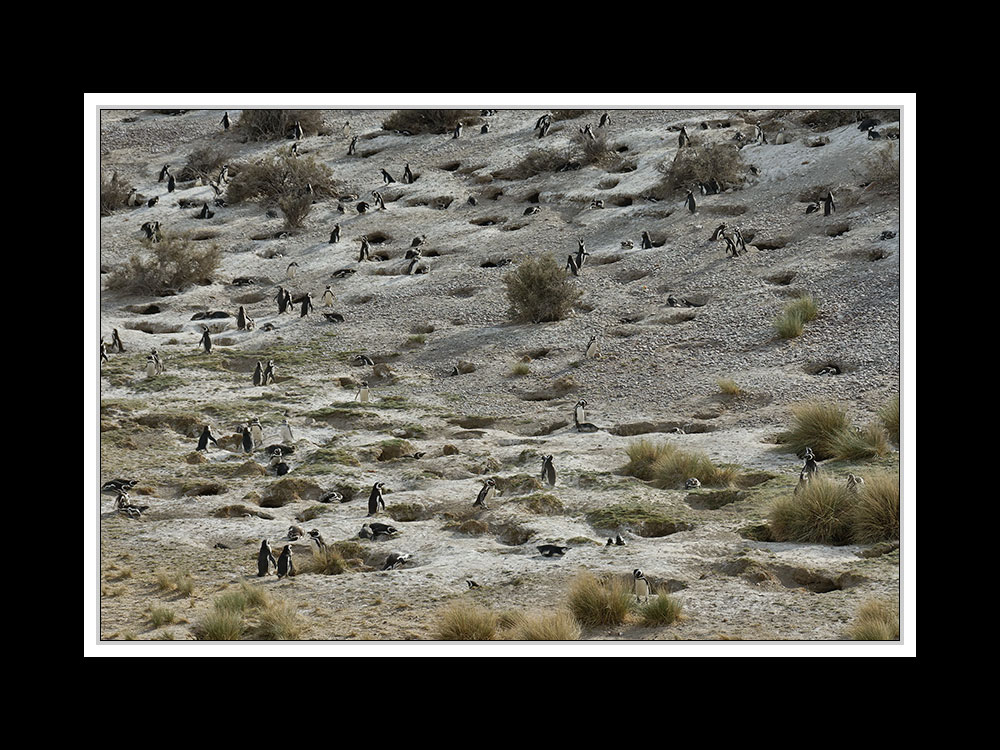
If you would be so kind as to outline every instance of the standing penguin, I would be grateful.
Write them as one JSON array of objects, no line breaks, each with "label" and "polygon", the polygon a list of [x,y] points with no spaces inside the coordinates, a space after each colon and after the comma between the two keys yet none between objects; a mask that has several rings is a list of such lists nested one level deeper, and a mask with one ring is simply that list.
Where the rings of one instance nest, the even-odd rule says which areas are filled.
[{"label": "standing penguin", "polygon": [[285,313],[287,307],[286,302],[286,293],[283,287],[279,286],[278,291],[274,299],[277,305],[279,314]]},{"label": "standing penguin", "polygon": [[354,136],[351,141],[348,150],[347,155],[355,155],[356,151],[357,142],[359,137],[358,136]]},{"label": "standing penguin", "polygon": [[693,191],[689,190],[685,199],[684,204],[689,210],[692,214],[696,212],[696,203]]},{"label": "standing penguin", "polygon": [[818,471],[818,465],[815,459],[814,454],[811,448],[807,447],[805,450],[804,457],[805,463],[801,473],[809,475],[810,480]]},{"label": "standing penguin", "polygon": [[587,257],[591,254],[586,251],[584,241],[582,238],[578,240],[578,250],[576,256],[576,262],[578,269],[582,269],[586,257]]},{"label": "standing penguin", "polygon": [[210,440],[217,448],[218,446],[216,440],[212,434],[208,425],[205,425],[200,437],[196,450],[199,451],[207,450],[207,447]]},{"label": "standing penguin", "polygon": [[237,316],[237,326],[238,330],[246,330],[247,315],[245,309],[242,304],[239,308]]},{"label": "standing penguin", "polygon": [[286,277],[290,279],[294,279],[299,265],[297,262],[293,261],[286,267]]},{"label": "standing penguin", "polygon": [[318,550],[321,551],[325,550],[327,546],[324,539],[323,539],[322,535],[318,529],[311,529],[308,533],[312,541],[316,542]]},{"label": "standing penguin", "polygon": [[154,377],[157,373],[157,368],[155,360],[153,359],[152,355],[148,355],[146,361],[145,370],[147,378]]},{"label": "standing penguin", "polygon": [[556,473],[553,464],[553,455],[544,455],[542,461],[542,467],[541,476],[543,480],[551,486],[554,487],[556,483]]},{"label": "standing penguin", "polygon": [[480,506],[489,510],[487,502],[495,496],[496,490],[496,483],[494,479],[491,478],[486,480],[475,501],[474,506]]},{"label": "standing penguin", "polygon": [[376,482],[373,486],[368,502],[368,516],[372,516],[376,514],[380,507],[383,511],[385,507],[382,490],[385,485],[381,482]]},{"label": "standing penguin", "polygon": [[100,344],[100,356],[102,362],[106,362],[110,361],[108,356],[107,349],[107,345],[102,337]]},{"label": "standing penguin", "polygon": [[290,545],[285,545],[276,563],[277,577],[280,579],[286,576],[294,576],[295,572]]},{"label": "standing penguin", "polygon": [[381,172],[384,184],[388,185],[397,181],[383,168]]},{"label": "standing penguin", "polygon": [[367,235],[362,235],[361,240],[361,245],[359,251],[358,262],[362,262],[370,259],[370,244]]},{"label": "standing penguin", "polygon": [[270,571],[270,565],[277,567],[277,562],[274,557],[271,549],[266,539],[263,539],[258,554],[258,577],[266,576]]},{"label": "standing penguin", "polygon": [[461,137],[462,131],[462,125],[460,121],[456,126],[453,133],[453,139],[457,139]]},{"label": "standing penguin", "polygon": [[200,340],[199,345],[203,346],[206,353],[211,353],[212,347],[212,342],[208,326],[204,325],[203,326],[204,331]]},{"label": "standing penguin", "polygon": [[223,117],[220,122],[223,126],[225,130],[228,130],[230,126],[230,119],[227,112],[225,112]]},{"label": "standing penguin", "polygon": [[827,196],[823,199],[824,205],[824,215],[828,216],[836,210],[833,196],[832,191],[828,191]]},{"label": "standing penguin", "polygon": [[634,592],[637,598],[637,603],[642,598],[646,601],[648,601],[650,590],[649,583],[640,569],[635,569],[633,572],[634,584]]},{"label": "standing penguin", "polygon": [[331,286],[327,285],[323,294],[323,302],[325,307],[332,307],[333,303],[334,297]]},{"label": "standing penguin", "polygon": [[307,293],[303,298],[301,308],[300,317],[305,317],[310,311],[314,311],[314,307],[312,301],[312,297],[311,293]]},{"label": "standing penguin", "polygon": [[264,384],[263,379],[263,370],[261,361],[257,361],[256,366],[253,373],[253,384],[256,386],[260,386]]},{"label": "standing penguin", "polygon": [[280,436],[283,443],[290,445],[294,443],[294,439],[287,418],[284,418],[280,427]]},{"label": "standing penguin", "polygon": [[574,255],[569,255],[565,269],[571,270],[574,276],[579,276],[579,268],[575,259]]},{"label": "standing penguin", "polygon": [[682,126],[679,134],[678,143],[678,149],[690,143],[690,139],[686,130],[686,127]]},{"label": "standing penguin", "polygon": [[296,121],[294,127],[293,133],[295,140],[301,140],[304,135],[304,131],[301,126],[299,121]]},{"label": "standing penguin", "polygon": [[587,345],[585,357],[589,359],[590,358],[596,358],[598,350],[597,338],[596,334],[590,338],[590,339]]},{"label": "standing penguin", "polygon": [[112,334],[112,345],[115,351],[120,352],[124,352],[125,350],[117,329],[113,327]]},{"label": "standing penguin", "polygon": [[361,403],[368,403],[370,399],[368,380],[362,380],[360,384],[354,400],[357,400]]},{"label": "standing penguin", "polygon": [[269,382],[273,384],[275,381],[273,367],[273,360],[268,360],[263,372],[263,385],[268,385]]},{"label": "standing penguin", "polygon": [[403,182],[407,184],[411,184],[414,180],[412,172],[408,163],[407,162],[404,169],[403,178]]},{"label": "standing penguin", "polygon": [[643,231],[642,236],[641,249],[652,249],[653,245],[648,231]]},{"label": "standing penguin", "polygon": [[584,400],[579,400],[574,407],[574,418],[577,423],[586,422],[585,408],[588,402]]},{"label": "standing penguin", "polygon": [[601,117],[599,123],[598,128],[602,128],[610,125],[611,119],[608,113],[604,112]]},{"label": "standing penguin", "polygon": [[339,224],[336,224],[330,235],[329,244],[339,243],[340,239],[341,228]]},{"label": "standing penguin", "polygon": [[243,425],[241,429],[242,433],[242,448],[245,453],[253,453],[254,446],[251,431],[248,425]]},{"label": "standing penguin", "polygon": [[251,435],[253,440],[254,448],[258,448],[263,445],[263,441],[262,426],[258,417],[254,417],[249,424]]},{"label": "standing penguin", "polygon": [[168,193],[172,193],[175,189],[176,183],[174,176],[168,172],[167,175],[168,179],[168,183],[167,190],[168,188]]},{"label": "standing penguin", "polygon": [[161,169],[159,175],[158,182],[163,182],[164,178],[169,174],[169,164],[165,164]]}]

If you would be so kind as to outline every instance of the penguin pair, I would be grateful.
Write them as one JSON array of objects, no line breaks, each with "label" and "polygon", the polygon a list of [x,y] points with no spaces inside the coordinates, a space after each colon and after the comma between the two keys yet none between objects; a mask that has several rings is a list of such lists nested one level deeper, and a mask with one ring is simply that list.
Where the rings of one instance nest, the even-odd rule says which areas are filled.
[{"label": "penguin pair", "polygon": [[269,462],[269,469],[274,472],[276,476],[283,476],[289,472],[290,468],[283,458],[282,452],[279,447],[275,447],[272,452]]},{"label": "penguin pair", "polygon": [[609,537],[606,544],[606,547],[613,546],[627,546],[625,541],[622,536],[619,534],[613,539]]}]

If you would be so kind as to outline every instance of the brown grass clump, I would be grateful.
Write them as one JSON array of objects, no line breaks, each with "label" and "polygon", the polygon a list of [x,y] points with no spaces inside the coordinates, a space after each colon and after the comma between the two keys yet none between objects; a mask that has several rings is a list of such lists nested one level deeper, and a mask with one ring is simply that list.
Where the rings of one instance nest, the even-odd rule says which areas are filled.
[{"label": "brown grass clump", "polygon": [[226,200],[233,205],[258,198],[268,202],[277,202],[283,198],[307,195],[307,186],[312,186],[312,199],[334,196],[340,192],[340,185],[334,180],[332,170],[325,164],[307,156],[297,157],[281,154],[254,164],[244,164],[239,166],[226,191]]},{"label": "brown grass clump", "polygon": [[571,613],[561,609],[551,612],[525,615],[520,613],[513,620],[512,626],[504,635],[505,639],[516,641],[571,641],[578,640],[581,634],[581,629]]},{"label": "brown grass clump", "polygon": [[636,477],[644,481],[649,481],[653,479],[652,467],[655,463],[668,449],[668,442],[655,442],[646,438],[631,442],[626,448],[626,452],[629,458],[629,462],[622,471],[624,474]]},{"label": "brown grass clump", "polygon": [[382,123],[383,130],[392,131],[407,131],[413,134],[431,133],[436,134],[451,133],[460,122],[463,127],[480,124],[482,119],[478,110],[451,110],[447,109],[425,110],[399,110],[392,113]]},{"label": "brown grass clump", "polygon": [[855,498],[845,485],[817,475],[801,489],[797,495],[780,499],[771,507],[770,526],[774,538],[779,541],[805,542],[840,545],[850,543],[853,537],[851,522]]},{"label": "brown grass clump", "polygon": [[486,641],[495,639],[499,625],[499,621],[497,615],[489,610],[469,602],[461,601],[450,606],[441,614],[438,626],[438,636],[440,640],[469,641]]},{"label": "brown grass clump", "polygon": [[898,447],[900,443],[900,396],[897,394],[890,399],[879,413],[879,417],[888,435]]},{"label": "brown grass clump", "polygon": [[742,389],[734,380],[726,378],[719,378],[716,382],[723,394],[733,396],[739,395],[743,393]]},{"label": "brown grass clump", "polygon": [[899,617],[898,606],[882,600],[868,600],[859,607],[855,620],[848,630],[848,635],[852,640],[861,641],[878,641],[899,640]]},{"label": "brown grass clump", "polygon": [[681,603],[666,593],[659,593],[653,597],[639,608],[639,612],[642,624],[651,627],[668,625],[678,620],[684,607]]},{"label": "brown grass clump", "polygon": [[823,132],[849,124],[857,122],[864,118],[860,117],[857,110],[825,109],[808,111],[799,118],[799,122],[814,131]]},{"label": "brown grass clump", "polygon": [[278,199],[278,205],[285,219],[285,226],[289,229],[296,229],[301,227],[312,208],[312,195],[308,193],[304,193],[299,195],[287,195]]},{"label": "brown grass clump", "polygon": [[161,591],[176,592],[180,595],[188,597],[193,593],[194,587],[194,580],[190,572],[185,569],[174,571],[167,571],[159,570],[155,572],[158,587]]},{"label": "brown grass clump", "polygon": [[243,110],[235,126],[236,131],[251,141],[259,141],[278,140],[290,137],[293,131],[294,125],[298,121],[306,136],[315,135],[322,129],[322,113],[318,110],[290,110],[270,109],[268,110]]},{"label": "brown grass clump", "polygon": [[547,254],[537,257],[529,257],[521,261],[517,268],[504,276],[507,297],[511,305],[510,314],[515,321],[535,323],[561,320],[568,316],[574,305],[583,293],[567,279],[565,270],[552,255]]},{"label": "brown grass clump", "polygon": [[853,542],[860,544],[868,544],[899,539],[900,494],[899,475],[882,473],[871,475],[866,477],[850,515]]},{"label": "brown grass clump", "polygon": [[115,172],[110,179],[102,175],[100,189],[100,216],[111,215],[114,211],[125,207],[125,202],[132,190],[132,186],[120,179]]},{"label": "brown grass clump", "polygon": [[654,197],[665,199],[679,191],[692,189],[700,182],[710,182],[714,177],[725,189],[742,184],[745,178],[745,167],[739,150],[735,145],[723,143],[702,147],[685,147],[678,150],[673,162],[665,171],[665,177],[653,190]]},{"label": "brown grass clump", "polygon": [[890,452],[885,433],[880,424],[872,423],[860,430],[855,430],[843,406],[831,403],[807,402],[792,407],[793,425],[790,430],[782,434],[781,439],[793,453],[802,453],[806,447],[811,448],[819,461],[831,459],[856,460],[885,456]]},{"label": "brown grass clump", "polygon": [[205,146],[195,150],[189,155],[185,164],[176,175],[177,182],[187,182],[199,179],[212,180],[217,179],[224,165],[231,161],[233,155],[227,149],[214,146]]},{"label": "brown grass clump", "polygon": [[349,568],[341,551],[333,546],[328,546],[324,549],[314,548],[311,558],[302,563],[299,569],[299,573],[313,573],[325,575],[338,575],[346,572]]},{"label": "brown grass clump", "polygon": [[200,640],[212,641],[235,640],[240,640],[246,630],[246,626],[242,612],[226,609],[214,609],[204,617],[196,628],[196,637]]},{"label": "brown grass clump", "polygon": [[107,288],[152,294],[157,294],[167,290],[179,291],[194,284],[210,282],[221,261],[222,253],[216,244],[197,243],[185,235],[164,235],[160,242],[144,242],[146,249],[144,255],[134,254],[124,266],[114,269],[108,275]]},{"label": "brown grass clump", "polygon": [[669,488],[681,485],[689,478],[697,478],[705,486],[725,487],[731,485],[738,477],[741,471],[735,466],[717,466],[704,453],[681,450],[668,441],[655,442],[643,439],[628,444],[626,451],[630,462],[621,470],[624,474],[634,476],[645,481],[650,481],[658,488]]},{"label": "brown grass clump", "polygon": [[831,449],[835,457],[840,460],[861,460],[886,456],[890,451],[887,441],[885,432],[881,425],[873,422],[864,428],[847,430],[836,435],[831,442]]},{"label": "brown grass clump", "polygon": [[569,608],[577,622],[586,627],[596,627],[608,625],[618,625],[625,622],[631,609],[632,592],[620,578],[613,578],[603,583],[589,572],[582,572],[573,581],[569,594]]},{"label": "brown grass clump", "polygon": [[572,161],[568,152],[538,149],[529,152],[522,161],[510,167],[504,168],[492,173],[493,178],[503,180],[523,180],[541,174],[560,171],[568,167]]},{"label": "brown grass clump", "polygon": [[289,602],[283,601],[271,601],[266,604],[259,614],[259,624],[254,630],[254,638],[260,640],[298,640],[303,630],[303,624],[297,613],[297,607]]},{"label": "brown grass clump", "polygon": [[784,339],[795,338],[802,334],[805,323],[810,322],[818,316],[818,309],[813,298],[807,295],[791,302],[784,308],[782,315],[774,321],[776,329],[780,337]]}]

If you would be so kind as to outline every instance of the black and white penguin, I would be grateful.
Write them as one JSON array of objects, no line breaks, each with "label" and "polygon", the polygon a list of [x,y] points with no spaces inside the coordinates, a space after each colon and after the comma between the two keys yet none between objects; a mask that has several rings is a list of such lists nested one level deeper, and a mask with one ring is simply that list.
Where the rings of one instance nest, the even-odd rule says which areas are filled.
[{"label": "black and white penguin", "polygon": [[640,569],[635,569],[633,572],[634,584],[634,592],[637,598],[637,602],[641,599],[648,601],[650,590],[649,583]]},{"label": "black and white penguin", "polygon": [[626,542],[620,534],[617,534],[615,538],[615,545],[618,546],[626,546]]},{"label": "black and white penguin", "polygon": [[860,492],[864,484],[864,479],[860,476],[849,473],[847,477],[847,487],[849,491],[856,494]]},{"label": "black and white penguin", "polygon": [[460,121],[456,126],[453,132],[453,139],[457,139],[461,137],[462,131],[462,125]]},{"label": "black and white penguin", "polygon": [[405,253],[404,258],[408,260],[421,257],[422,253],[421,249],[417,247],[410,247]]},{"label": "black and white penguin", "polygon": [[396,180],[383,168],[381,172],[384,183],[387,185],[395,182]]},{"label": "black and white penguin", "polygon": [[408,275],[412,275],[415,271],[419,273],[422,272],[426,272],[426,266],[418,270],[418,265],[421,259],[420,259],[419,255],[412,258],[407,268],[406,273]]},{"label": "black and white penguin", "polygon": [[359,532],[358,537],[364,539],[373,539],[374,535],[368,523],[364,523],[362,527]]},{"label": "black and white penguin", "polygon": [[157,375],[161,374],[166,370],[158,354],[157,350],[153,348],[150,355],[153,360],[155,364],[156,370]]},{"label": "black and white penguin", "polygon": [[540,213],[540,207],[536,206],[532,206],[525,209],[522,215],[526,216],[533,215]]},{"label": "black and white penguin", "polygon": [[297,262],[293,261],[286,267],[286,277],[289,279],[294,279],[296,275],[299,265]]},{"label": "black and white penguin", "polygon": [[804,453],[804,457],[805,463],[802,472],[809,474],[810,476],[815,475],[818,471],[818,465],[815,459],[814,454],[811,448],[807,447]]},{"label": "black and white penguin", "polygon": [[556,473],[553,464],[553,455],[545,455],[542,459],[542,463],[541,478],[552,487],[554,487],[556,483]]},{"label": "black and white penguin", "polygon": [[204,202],[201,210],[196,218],[201,219],[208,219],[214,217],[214,212],[210,211],[207,202]]},{"label": "black and white penguin", "polygon": [[873,128],[868,131],[868,140],[876,140],[881,139],[881,133]]},{"label": "black and white penguin", "polygon": [[614,546],[614,539],[609,537],[607,540],[605,547],[610,547]]},{"label": "black and white penguin", "polygon": [[312,301],[312,297],[311,293],[307,293],[302,299],[301,309],[300,314],[300,318],[306,316],[310,311],[314,311],[314,307]]},{"label": "black and white penguin", "polygon": [[290,545],[285,545],[276,563],[277,577],[280,579],[286,576],[294,576],[295,572]]},{"label": "black and white penguin", "polygon": [[263,445],[263,439],[262,426],[259,419],[255,417],[250,421],[249,426],[255,450]]},{"label": "black and white penguin", "polygon": [[159,196],[154,196],[147,201],[147,207],[154,207],[159,201]]},{"label": "black and white penguin", "polygon": [[336,224],[330,235],[329,244],[339,243],[340,240],[341,228],[339,224]]},{"label": "black and white penguin", "polygon": [[286,291],[279,285],[277,293],[274,298],[278,308],[278,313],[281,314],[285,312],[287,308],[286,297]]},{"label": "black and white penguin", "polygon": [[372,191],[372,195],[378,210],[386,210],[385,207],[384,200],[380,192],[376,191]]},{"label": "black and white penguin", "polygon": [[168,186],[167,184],[168,193],[172,193],[175,189],[176,183],[174,176],[168,172],[167,174],[168,180]]},{"label": "black and white penguin", "polygon": [[682,126],[679,134],[678,141],[678,149],[690,143],[690,140],[687,132],[686,127]]},{"label": "black and white penguin", "polygon": [[470,590],[473,589],[480,588],[480,586],[476,581],[469,579],[467,580],[466,581],[467,585]]},{"label": "black and white penguin", "polygon": [[253,453],[254,445],[250,429],[248,425],[243,425],[241,429],[242,433],[242,448],[245,453]]},{"label": "black and white penguin", "polygon": [[490,127],[489,123],[485,123],[481,128],[480,133],[483,134],[488,134],[490,131]]},{"label": "black and white penguin", "polygon": [[229,129],[231,123],[227,112],[225,112],[223,117],[219,123],[224,127],[225,131]]},{"label": "black and white penguin", "polygon": [[565,268],[571,271],[574,276],[579,276],[579,268],[573,255],[569,255]]},{"label": "black and white penguin", "polygon": [[304,131],[299,121],[296,121],[293,130],[293,135],[296,140],[301,140],[304,135]]},{"label": "black and white penguin", "polygon": [[384,511],[385,507],[383,496],[384,482],[377,482],[373,485],[368,502],[368,516],[372,516],[376,514],[380,508]]},{"label": "black and white penguin", "polygon": [[159,175],[158,182],[162,182],[169,173],[169,169],[170,165],[166,163],[161,169]]},{"label": "black and white penguin", "polygon": [[374,362],[369,356],[362,354],[354,356],[353,360],[356,365],[365,366],[374,366]]},{"label": "black and white penguin", "polygon": [[382,570],[388,570],[395,569],[402,566],[405,562],[411,558],[411,554],[404,554],[395,552],[391,552],[388,556]]},{"label": "black and white penguin", "polygon": [[356,205],[356,209],[359,214],[363,214],[367,212],[370,206],[367,202],[361,201]]},{"label": "black and white penguin", "polygon": [[378,522],[371,522],[367,524],[372,534],[372,539],[376,541],[381,537],[390,538],[395,536],[400,532],[393,526]]},{"label": "black and white penguin", "polygon": [[593,335],[589,340],[585,352],[585,357],[589,359],[597,357],[598,349],[597,336]]},{"label": "black and white penguin", "polygon": [[407,162],[404,169],[403,178],[403,182],[406,184],[411,184],[413,181],[413,174],[408,163]]},{"label": "black and white penguin", "polygon": [[361,403],[368,403],[370,399],[369,385],[367,380],[362,380],[359,385],[355,398],[352,400],[357,400]]},{"label": "black and white penguin", "polygon": [[247,318],[245,308],[243,305],[240,305],[237,315],[237,326],[238,330],[246,330],[246,322]]},{"label": "black and white penguin", "polygon": [[253,375],[253,385],[258,386],[264,385],[263,378],[263,367],[261,361],[257,361],[256,364]]},{"label": "black and white penguin", "polygon": [[316,543],[319,551],[325,550],[327,546],[324,539],[323,539],[322,535],[318,529],[313,529],[308,532],[310,539]]},{"label": "black and white penguin", "polygon": [[118,495],[120,490],[128,491],[138,484],[138,480],[126,479],[112,479],[104,483],[101,488],[101,494]]},{"label": "black and white penguin", "polygon": [[546,557],[559,556],[563,556],[569,547],[558,546],[558,545],[545,544],[536,547],[541,554]]},{"label": "black and white penguin", "polygon": [[108,354],[108,347],[105,341],[101,337],[100,346],[100,356],[102,362],[106,362],[110,361]]},{"label": "black and white penguin", "polygon": [[494,479],[491,478],[486,480],[477,497],[473,507],[478,506],[486,508],[488,510],[489,508],[487,504],[495,495],[496,489],[496,483]]},{"label": "black and white penguin", "polygon": [[725,223],[721,223],[715,230],[710,238],[710,241],[717,241],[722,235],[725,230],[727,225]]},{"label": "black and white penguin", "polygon": [[263,385],[268,385],[269,382],[273,384],[275,382],[274,377],[274,369],[273,360],[268,360],[263,372]]},{"label": "black and white penguin", "polygon": [[209,330],[208,326],[203,325],[204,330],[201,338],[199,344],[201,346],[203,346],[206,353],[211,353],[212,349],[212,341]]},{"label": "black and white penguin", "polygon": [[157,373],[156,363],[152,356],[148,355],[146,359],[145,371],[147,378],[155,377]]},{"label": "black and white penguin", "polygon": [[334,299],[334,297],[331,286],[327,285],[324,291],[323,296],[323,303],[325,307],[332,307]]},{"label": "black and white penguin", "polygon": [[684,205],[688,208],[691,213],[696,213],[696,203],[693,191],[689,190],[685,199]]},{"label": "black and white penguin", "polygon": [[823,199],[824,205],[824,215],[828,216],[837,209],[836,208],[832,191],[828,191],[827,197]]},{"label": "black and white penguin", "polygon": [[284,418],[279,429],[280,438],[285,445],[294,445],[294,438],[286,417]]},{"label": "black and white penguin", "polygon": [[586,251],[585,244],[583,239],[578,239],[578,248],[575,260],[578,269],[582,269],[586,258],[591,254]]},{"label": "black and white penguin", "polygon": [[263,539],[258,554],[258,577],[262,577],[268,575],[271,565],[277,566],[277,562],[274,557],[271,549],[266,539]]},{"label": "black and white penguin", "polygon": [[604,112],[601,117],[599,123],[598,128],[602,128],[610,125],[611,119],[608,113]]},{"label": "black and white penguin", "polygon": [[586,400],[578,400],[574,407],[574,417],[577,422],[585,422],[586,420],[585,409],[588,403]]},{"label": "black and white penguin", "polygon": [[348,150],[347,155],[352,155],[356,153],[356,147],[359,136],[354,136],[351,141]]},{"label": "black and white penguin", "polygon": [[298,156],[298,142],[295,142],[291,147],[290,151],[290,155],[293,156]]},{"label": "black and white penguin", "polygon": [[648,231],[643,231],[641,241],[641,249],[652,249],[653,245]]},{"label": "black and white penguin", "polygon": [[812,201],[807,207],[805,212],[807,215],[818,211],[820,207],[820,201]]}]

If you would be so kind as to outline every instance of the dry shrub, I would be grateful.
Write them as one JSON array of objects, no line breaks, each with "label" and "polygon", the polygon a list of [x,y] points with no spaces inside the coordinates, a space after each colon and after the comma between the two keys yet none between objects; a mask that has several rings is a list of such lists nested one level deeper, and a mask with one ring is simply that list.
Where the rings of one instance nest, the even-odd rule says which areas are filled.
[{"label": "dry shrub", "polygon": [[[207,146],[196,149],[189,155],[186,164],[177,172],[176,179],[180,182],[186,182],[199,179],[216,179],[224,166],[232,159],[232,154],[226,149],[214,146]],[[231,176],[235,176],[234,172]]]},{"label": "dry shrub", "polygon": [[666,199],[678,191],[691,189],[700,182],[709,182],[714,178],[726,189],[743,183],[746,171],[738,146],[726,143],[721,143],[702,147],[685,147],[678,150],[673,162],[665,172],[665,176],[652,191],[655,198]]},{"label": "dry shrub", "polygon": [[596,627],[608,625],[618,625],[624,623],[631,609],[631,592],[625,583],[619,578],[612,578],[603,583],[589,572],[582,572],[573,581],[569,594],[569,608],[577,622],[586,627]]},{"label": "dry shrub", "polygon": [[885,431],[880,424],[873,422],[864,428],[847,430],[836,435],[832,440],[831,449],[835,457],[839,460],[851,460],[855,461],[886,456],[890,452]]},{"label": "dry shrub", "polygon": [[798,119],[801,124],[815,131],[823,132],[862,120],[866,116],[857,110],[829,109],[807,111]]},{"label": "dry shrub", "polygon": [[284,139],[291,135],[296,121],[298,121],[306,136],[315,135],[322,129],[322,113],[318,110],[292,110],[266,109],[264,110],[243,110],[235,126],[238,132],[242,134],[250,141],[263,141]]},{"label": "dry shrub", "polygon": [[547,254],[542,256],[525,258],[515,269],[504,276],[507,297],[511,305],[510,314],[515,321],[536,323],[562,320],[567,316],[582,293],[567,279],[566,272],[553,256]]},{"label": "dry shrub", "polygon": [[196,243],[187,235],[164,235],[160,242],[143,241],[146,251],[143,256],[133,254],[127,263],[108,274],[107,288],[157,294],[166,290],[179,291],[194,284],[210,282],[221,261],[222,253],[217,244]]},{"label": "dry shrub", "polygon": [[569,641],[578,640],[581,634],[581,630],[573,615],[564,610],[557,610],[553,612],[524,615],[518,612],[512,619],[512,626],[505,634],[505,639],[517,641]]},{"label": "dry shrub", "polygon": [[611,171],[621,166],[623,159],[608,142],[606,132],[598,131],[593,139],[585,133],[575,133],[572,140],[581,153],[578,161],[583,165],[595,165]]},{"label": "dry shrub", "polygon": [[771,508],[770,525],[773,536],[778,541],[805,542],[829,544],[849,544],[852,540],[851,519],[855,498],[844,484],[821,476],[815,476],[795,496],[779,499]]},{"label": "dry shrub", "polygon": [[899,639],[899,617],[898,606],[882,600],[875,599],[864,602],[858,609],[855,621],[848,630],[848,635],[852,640],[861,641],[882,641]]},{"label": "dry shrub", "polygon": [[590,113],[593,110],[581,109],[561,109],[559,110],[554,110],[551,112],[553,121],[561,121],[575,119]]},{"label": "dry shrub", "polygon": [[392,113],[383,121],[382,128],[388,131],[407,131],[413,134],[420,134],[429,133],[438,134],[451,133],[460,122],[464,127],[480,124],[482,119],[478,110],[446,109],[434,110],[399,110]]},{"label": "dry shrub", "polygon": [[898,145],[891,143],[886,143],[865,159],[865,163],[867,180],[875,185],[880,192],[889,194],[898,193],[900,185],[900,166]]},{"label": "dry shrub", "polygon": [[125,202],[132,189],[131,185],[122,180],[114,173],[110,179],[102,175],[100,190],[100,216],[106,216],[112,214],[115,210],[125,208]]},{"label": "dry shrub", "polygon": [[450,606],[442,613],[438,625],[438,635],[440,640],[448,640],[461,641],[465,640],[478,641],[494,640],[499,626],[499,621],[497,615],[489,610],[469,602],[461,601]]},{"label": "dry shrub", "polygon": [[275,202],[286,196],[300,196],[306,193],[307,185],[312,185],[313,198],[328,197],[340,193],[340,185],[334,180],[332,172],[328,166],[310,157],[294,157],[287,154],[281,154],[251,165],[240,165],[227,189],[226,196],[228,202],[234,204],[259,198]]},{"label": "dry shrub", "polygon": [[874,474],[865,479],[851,513],[852,540],[859,544],[868,544],[899,539],[900,490],[898,473],[894,474]]},{"label": "dry shrub", "polygon": [[290,195],[279,198],[278,203],[279,208],[284,216],[286,229],[296,229],[302,226],[312,207],[312,196],[307,193],[299,195]]},{"label": "dry shrub", "polygon": [[504,168],[492,173],[494,179],[509,180],[523,180],[541,174],[561,171],[567,168],[571,162],[569,152],[539,149],[535,149],[529,152],[522,161],[510,167]]}]

